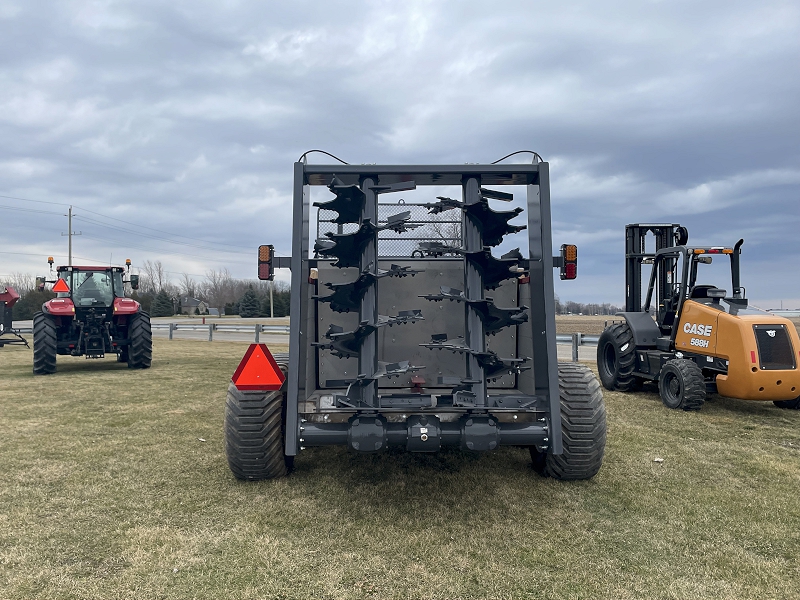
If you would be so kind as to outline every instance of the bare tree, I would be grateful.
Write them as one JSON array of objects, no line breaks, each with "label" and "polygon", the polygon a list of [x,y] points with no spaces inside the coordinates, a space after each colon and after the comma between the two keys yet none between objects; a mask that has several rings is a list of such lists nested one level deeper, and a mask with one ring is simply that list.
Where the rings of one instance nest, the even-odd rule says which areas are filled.
[{"label": "bare tree", "polygon": [[168,281],[163,265],[160,261],[155,261],[145,260],[142,266],[145,276],[156,293],[163,290]]},{"label": "bare tree", "polygon": [[3,281],[3,285],[12,287],[22,296],[35,289],[35,277],[29,273],[13,272]]},{"label": "bare tree", "polygon": [[[243,282],[233,279],[227,268],[223,268],[218,271],[212,269],[206,272],[206,276],[204,284],[204,293],[209,301],[210,306],[221,308],[227,303],[235,302],[243,292],[244,286]],[[242,291],[239,293],[240,287]]]},{"label": "bare tree", "polygon": [[197,283],[189,274],[184,272],[179,283],[181,294],[190,297],[195,297],[197,293]]}]

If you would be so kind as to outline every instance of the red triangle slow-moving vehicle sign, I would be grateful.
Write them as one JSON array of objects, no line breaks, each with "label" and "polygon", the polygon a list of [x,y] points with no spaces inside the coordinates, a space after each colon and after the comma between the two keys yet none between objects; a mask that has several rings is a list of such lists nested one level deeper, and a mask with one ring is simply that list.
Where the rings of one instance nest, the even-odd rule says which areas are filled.
[{"label": "red triangle slow-moving vehicle sign", "polygon": [[62,279],[58,279],[52,289],[53,292],[69,292],[70,290],[66,280]]},{"label": "red triangle slow-moving vehicle sign", "polygon": [[233,383],[239,390],[278,390],[282,387],[285,377],[266,345],[262,344],[251,344],[231,379]]}]

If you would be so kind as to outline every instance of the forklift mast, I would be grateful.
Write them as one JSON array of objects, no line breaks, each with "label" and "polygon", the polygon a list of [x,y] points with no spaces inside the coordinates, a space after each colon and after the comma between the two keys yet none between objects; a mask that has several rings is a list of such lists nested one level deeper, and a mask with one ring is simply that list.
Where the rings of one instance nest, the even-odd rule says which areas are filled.
[{"label": "forklift mast", "polygon": [[[646,262],[652,263],[656,253],[660,250],[678,245],[685,245],[688,239],[688,232],[686,228],[678,224],[627,224],[626,229],[625,270],[626,284],[626,312],[642,312],[642,264]],[[676,258],[667,258],[658,273],[656,282],[659,302],[669,296],[674,279],[675,264]],[[646,252],[646,238],[648,233],[652,233],[655,239],[655,248],[653,252]]]}]

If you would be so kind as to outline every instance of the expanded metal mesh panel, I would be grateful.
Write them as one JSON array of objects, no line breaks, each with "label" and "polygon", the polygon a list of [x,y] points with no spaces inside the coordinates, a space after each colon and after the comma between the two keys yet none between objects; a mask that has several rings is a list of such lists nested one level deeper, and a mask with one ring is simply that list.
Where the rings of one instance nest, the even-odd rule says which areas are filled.
[{"label": "expanded metal mesh panel", "polygon": [[[422,204],[387,204],[379,203],[378,208],[379,224],[385,224],[389,217],[405,212],[410,212],[409,231],[399,234],[391,230],[379,231],[378,242],[378,256],[383,257],[395,257],[428,256],[429,252],[423,244],[427,242],[438,242],[446,246],[461,247],[461,211],[453,210],[431,215]],[[351,233],[357,230],[358,224],[347,224],[339,225],[331,221],[338,215],[335,211],[318,209],[317,222],[317,239],[322,238],[327,233]],[[415,225],[419,226],[411,229]]]},{"label": "expanded metal mesh panel", "polygon": [[767,370],[786,370],[795,368],[795,363],[793,349],[787,332],[782,325],[753,325],[756,338],[761,368]]}]

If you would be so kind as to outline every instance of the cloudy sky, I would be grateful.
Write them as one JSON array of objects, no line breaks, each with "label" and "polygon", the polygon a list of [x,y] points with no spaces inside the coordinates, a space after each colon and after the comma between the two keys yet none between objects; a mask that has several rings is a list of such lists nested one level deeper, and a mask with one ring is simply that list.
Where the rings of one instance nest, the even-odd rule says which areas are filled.
[{"label": "cloudy sky", "polygon": [[15,272],[42,272],[48,254],[66,263],[67,207],[74,204],[74,262],[162,260],[173,278],[226,267],[237,277],[253,277],[255,246],[269,242],[288,255],[292,164],[305,149],[322,148],[352,163],[441,163],[490,162],[519,148],[537,150],[551,165],[555,245],[572,241],[580,246],[580,279],[556,285],[561,299],[623,303],[623,229],[628,222],[676,222],[688,226],[692,244],[731,244],[744,237],[743,282],[752,301],[763,307],[800,307],[800,10],[798,2],[762,1],[476,2],[190,1],[153,2],[2,0],[0,16],[0,278]]}]

